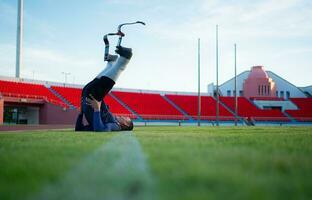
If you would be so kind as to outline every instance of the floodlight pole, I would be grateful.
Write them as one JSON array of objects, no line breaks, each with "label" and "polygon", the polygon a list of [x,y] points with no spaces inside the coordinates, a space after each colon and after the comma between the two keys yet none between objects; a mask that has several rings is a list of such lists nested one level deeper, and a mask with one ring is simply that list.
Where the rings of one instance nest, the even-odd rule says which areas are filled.
[{"label": "floodlight pole", "polygon": [[62,73],[64,76],[64,81],[65,79],[64,86],[64,88],[67,83],[67,76],[71,74],[67,72],[62,72]]},{"label": "floodlight pole", "polygon": [[216,25],[216,126],[219,126],[219,89],[218,76],[219,58],[218,58],[219,56],[218,47],[219,49],[218,44],[218,25]]},{"label": "floodlight pole", "polygon": [[20,70],[22,65],[23,53],[23,48],[22,50],[23,42],[23,13],[24,1],[22,0],[18,0],[18,5],[17,22],[17,35],[16,52],[16,78],[20,78]]},{"label": "floodlight pole", "polygon": [[238,45],[234,44],[234,65],[235,71],[234,69],[235,73],[234,84],[234,88],[235,94],[234,92],[235,98],[235,126],[237,126],[238,107],[237,100],[237,46]]},{"label": "floodlight pole", "polygon": [[200,38],[198,38],[198,115],[197,120],[198,126],[200,126],[201,108],[201,102],[200,87]]}]

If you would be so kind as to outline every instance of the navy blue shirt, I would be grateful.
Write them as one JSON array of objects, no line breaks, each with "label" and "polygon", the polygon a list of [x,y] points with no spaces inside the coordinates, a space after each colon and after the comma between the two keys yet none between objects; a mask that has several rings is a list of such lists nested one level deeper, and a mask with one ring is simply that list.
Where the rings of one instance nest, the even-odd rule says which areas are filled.
[{"label": "navy blue shirt", "polygon": [[84,114],[80,113],[77,119],[76,124],[75,131],[94,131],[103,132],[116,131],[120,131],[121,129],[116,120],[111,121],[103,123],[101,116],[99,111],[93,113],[93,124],[85,125],[83,123],[83,115]]},{"label": "navy blue shirt", "polygon": [[97,132],[104,131],[102,132],[116,131],[120,131],[121,129],[117,122],[111,122],[105,123],[103,124],[100,113],[100,111],[95,111],[93,115],[93,127],[94,131],[99,131]]}]

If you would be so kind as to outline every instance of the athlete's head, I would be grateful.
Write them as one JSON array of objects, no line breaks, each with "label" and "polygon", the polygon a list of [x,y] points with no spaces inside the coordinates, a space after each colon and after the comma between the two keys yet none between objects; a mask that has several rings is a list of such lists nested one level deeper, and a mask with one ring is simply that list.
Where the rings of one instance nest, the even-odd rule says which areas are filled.
[{"label": "athlete's head", "polygon": [[133,124],[132,120],[128,117],[118,116],[116,116],[117,123],[120,125],[121,129],[122,130],[126,130],[128,131],[133,130]]}]

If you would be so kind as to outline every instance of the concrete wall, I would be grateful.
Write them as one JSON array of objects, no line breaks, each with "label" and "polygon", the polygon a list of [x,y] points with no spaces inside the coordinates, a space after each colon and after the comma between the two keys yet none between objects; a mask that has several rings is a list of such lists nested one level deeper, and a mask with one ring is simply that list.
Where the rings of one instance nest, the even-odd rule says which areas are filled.
[{"label": "concrete wall", "polygon": [[267,101],[258,100],[254,101],[254,104],[258,106],[259,108],[264,109],[264,107],[281,107],[282,112],[283,111],[288,110],[296,110],[298,109],[296,105],[290,101]]},{"label": "concrete wall", "polygon": [[70,124],[74,125],[76,121],[76,119],[79,113],[79,111],[75,110],[68,110],[70,109],[65,110],[61,107],[49,103],[45,103],[45,104],[41,106],[39,116],[40,114],[39,120],[40,118],[39,123],[42,124]]}]

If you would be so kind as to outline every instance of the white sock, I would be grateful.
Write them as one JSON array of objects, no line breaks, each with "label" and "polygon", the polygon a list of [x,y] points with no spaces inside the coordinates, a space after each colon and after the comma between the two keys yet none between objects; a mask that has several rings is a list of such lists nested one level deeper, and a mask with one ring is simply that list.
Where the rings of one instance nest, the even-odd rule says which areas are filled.
[{"label": "white sock", "polygon": [[126,67],[130,60],[120,56],[115,62],[109,62],[106,67],[97,77],[98,78],[102,78],[100,77],[105,76],[111,79],[112,79],[115,83],[121,73]]},{"label": "white sock", "polygon": [[96,78],[100,79],[103,75],[104,74],[108,73],[106,72],[110,70],[110,67],[111,69],[116,62],[117,61],[111,61],[109,62],[108,62],[106,66],[103,71],[102,71],[98,74]]}]

